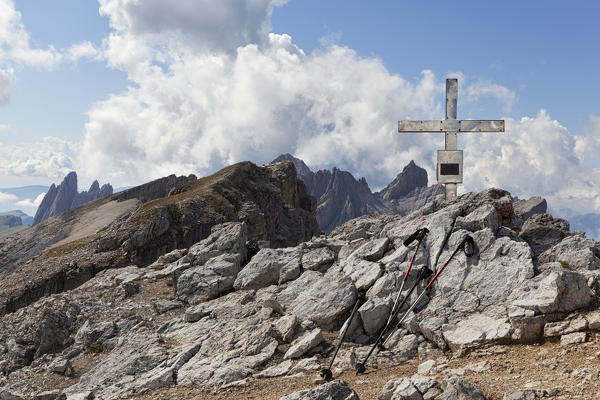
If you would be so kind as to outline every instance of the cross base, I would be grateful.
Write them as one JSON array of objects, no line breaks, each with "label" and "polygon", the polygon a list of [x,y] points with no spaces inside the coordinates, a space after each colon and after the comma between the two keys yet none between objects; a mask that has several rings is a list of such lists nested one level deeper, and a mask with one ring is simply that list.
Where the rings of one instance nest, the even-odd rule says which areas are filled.
[{"label": "cross base", "polygon": [[446,183],[445,186],[445,200],[452,200],[457,198],[457,184],[455,183]]}]

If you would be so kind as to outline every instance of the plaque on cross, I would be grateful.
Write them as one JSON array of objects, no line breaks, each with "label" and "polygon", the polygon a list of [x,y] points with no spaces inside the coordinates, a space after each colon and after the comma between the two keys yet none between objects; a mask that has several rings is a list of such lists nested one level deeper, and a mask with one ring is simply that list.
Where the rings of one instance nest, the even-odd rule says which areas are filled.
[{"label": "plaque on cross", "polygon": [[457,102],[458,86],[457,79],[446,79],[446,120],[411,120],[398,121],[398,132],[445,132],[445,150],[438,150],[437,167],[437,179],[439,184],[445,184],[446,194],[446,200],[457,198],[457,184],[463,182],[463,157],[462,150],[457,150],[457,132],[504,132],[505,120],[457,120]]}]

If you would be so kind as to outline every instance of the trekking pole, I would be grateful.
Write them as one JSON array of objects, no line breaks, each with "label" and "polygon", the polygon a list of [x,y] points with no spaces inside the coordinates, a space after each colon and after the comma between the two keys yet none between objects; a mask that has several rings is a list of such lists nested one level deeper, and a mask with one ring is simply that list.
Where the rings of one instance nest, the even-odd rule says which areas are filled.
[{"label": "trekking pole", "polygon": [[398,293],[393,306],[388,320],[385,325],[384,330],[386,330],[391,323],[395,315],[394,314],[399,302],[403,288],[407,280],[419,248],[423,239],[430,231],[426,228],[420,228],[408,237],[403,243],[404,247],[408,247],[414,240],[418,240],[417,247],[416,245],[415,251],[411,259],[408,267],[405,273]]},{"label": "trekking pole", "polygon": [[[461,242],[446,262],[434,276],[430,281],[423,291],[412,304],[395,326],[389,333],[381,345],[383,348],[394,332],[394,331],[400,327],[402,323],[419,302],[422,297],[432,289],[434,283],[450,262],[458,252],[458,251],[462,249],[468,258],[474,254],[474,239],[468,234]],[[362,363],[357,364],[356,369],[356,374],[363,373],[365,370],[365,364],[375,347],[374,345],[373,347],[365,359]]]},{"label": "trekking pole", "polygon": [[[427,267],[421,268],[421,270],[417,279],[406,295],[401,303],[391,316],[390,321],[393,321],[413,292],[417,286],[420,281],[430,276],[434,272]],[[358,363],[356,366],[356,374],[363,373],[365,370],[365,365],[371,355],[376,348],[381,346],[380,343],[382,339],[385,335],[391,324],[387,324],[382,330],[380,334],[368,353],[362,363]]]},{"label": "trekking pole", "polygon": [[348,322],[345,327],[338,342],[334,353],[330,362],[329,367],[321,370],[320,376],[327,381],[331,380],[333,375],[331,369],[333,366],[334,361],[340,348],[346,334],[349,328],[352,323],[354,317],[365,298],[365,294],[363,291],[359,291],[358,299],[354,306]]}]

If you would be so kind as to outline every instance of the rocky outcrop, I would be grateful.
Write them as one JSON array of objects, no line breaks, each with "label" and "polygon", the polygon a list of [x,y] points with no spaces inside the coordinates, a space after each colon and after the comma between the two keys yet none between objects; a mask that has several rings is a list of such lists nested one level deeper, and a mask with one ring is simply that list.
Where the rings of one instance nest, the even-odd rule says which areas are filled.
[{"label": "rocky outcrop", "polygon": [[[295,245],[320,233],[315,216],[316,204],[308,194],[302,182],[297,179],[292,163],[285,162],[259,167],[248,161],[228,167],[209,177],[197,180],[193,178],[166,178],[161,182],[187,182],[183,185],[170,188],[168,196],[156,199],[151,196],[163,194],[169,185],[159,185],[161,190],[156,191],[157,181],[97,201],[47,220],[21,234],[16,234],[0,244],[0,277],[0,312],[11,312],[45,295],[70,289],[80,285],[103,269],[124,266],[129,264],[148,265],[164,254],[178,248],[187,248],[210,235],[212,226],[228,221],[247,222],[248,251],[253,255],[260,246],[283,247]],[[136,195],[152,200],[141,203]],[[89,230],[92,221],[96,224],[98,230]],[[219,274],[221,266],[215,266],[214,273]],[[190,284],[203,284],[193,278]]]},{"label": "rocky outcrop", "polygon": [[88,202],[101,198],[112,195],[113,189],[110,184],[106,184],[100,187],[98,181],[94,181],[87,192],[78,193],[77,176],[76,172],[70,172],[58,186],[52,185],[44,197],[34,217],[33,225],[36,225],[45,220],[53,216],[58,215],[64,212],[78,207]]}]

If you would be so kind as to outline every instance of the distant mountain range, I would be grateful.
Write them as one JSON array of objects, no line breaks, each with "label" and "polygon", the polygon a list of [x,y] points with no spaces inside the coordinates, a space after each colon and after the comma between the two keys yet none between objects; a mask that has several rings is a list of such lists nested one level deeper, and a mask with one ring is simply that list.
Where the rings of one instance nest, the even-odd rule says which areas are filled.
[{"label": "distant mountain range", "polygon": [[78,186],[77,175],[75,171],[68,173],[59,186],[51,185],[43,199],[36,213],[33,221],[33,225],[38,224],[48,218],[78,207],[91,201],[108,196],[113,195],[113,187],[109,184],[105,184],[101,188],[97,180],[93,182],[88,191],[78,192]]},{"label": "distant mountain range", "polygon": [[370,214],[398,214],[405,215],[421,207],[438,196],[444,194],[444,186],[438,184],[428,187],[428,179],[426,170],[418,166],[412,160],[382,192],[373,193],[364,177],[356,180],[350,172],[341,170],[335,167],[331,170],[320,170],[315,173],[300,159],[288,154],[283,154],[271,162],[291,161],[295,166],[298,176],[304,183],[309,193],[317,199],[317,218],[320,228],[325,232],[329,233],[336,227],[351,219]]}]

